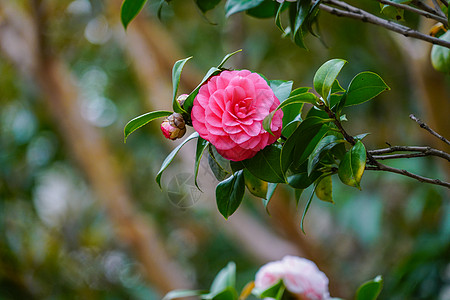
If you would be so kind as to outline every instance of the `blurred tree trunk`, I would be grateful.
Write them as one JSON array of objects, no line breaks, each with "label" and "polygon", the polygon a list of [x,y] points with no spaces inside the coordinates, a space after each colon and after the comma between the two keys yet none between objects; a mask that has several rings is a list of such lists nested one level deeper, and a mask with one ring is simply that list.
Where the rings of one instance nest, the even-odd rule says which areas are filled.
[{"label": "blurred tree trunk", "polygon": [[183,270],[175,262],[166,255],[163,244],[160,240],[155,226],[151,221],[148,216],[144,217],[137,213],[134,207],[119,165],[98,129],[87,124],[82,118],[79,111],[78,102],[79,92],[76,84],[69,71],[56,54],[48,55],[52,50],[42,38],[42,19],[39,11],[42,7],[34,6],[35,16],[34,21],[22,12],[17,11],[14,7],[1,3],[0,8],[2,23],[0,30],[0,42],[2,50],[6,55],[22,72],[25,78],[30,76],[37,84],[41,90],[47,107],[53,116],[56,125],[65,141],[67,149],[70,149],[74,157],[85,174],[91,187],[97,195],[101,205],[105,208],[120,241],[126,245],[141,264],[148,279],[162,294],[176,288],[187,288],[192,286],[184,274]]}]

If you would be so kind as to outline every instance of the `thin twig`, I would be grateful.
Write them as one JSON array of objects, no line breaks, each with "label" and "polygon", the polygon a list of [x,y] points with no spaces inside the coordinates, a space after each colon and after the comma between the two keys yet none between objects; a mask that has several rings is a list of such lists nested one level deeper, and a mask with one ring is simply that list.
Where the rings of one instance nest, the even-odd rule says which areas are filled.
[{"label": "thin twig", "polygon": [[376,165],[366,165],[366,170],[384,171],[398,174],[406,176],[417,180],[421,182],[429,183],[446,187],[450,189],[450,183],[442,181],[438,179],[433,179],[421,176],[402,169],[392,168],[394,167],[387,166],[378,162],[377,163]]},{"label": "thin twig", "polygon": [[[417,154],[422,154],[419,156],[435,156],[443,158],[449,161],[450,163],[450,154],[446,153],[446,152],[429,147],[413,146],[392,146],[388,148],[387,148],[372,150],[367,151],[372,155],[378,155],[396,152],[420,152],[418,153],[414,153]],[[396,158],[391,156],[394,156],[390,154],[391,158]],[[413,157],[417,157],[415,156],[410,156]],[[404,155],[406,154],[401,154]],[[378,158],[381,159],[383,158]]]},{"label": "thin twig", "polygon": [[445,0],[440,0],[441,4],[442,2],[447,8],[449,6],[448,2]]},{"label": "thin twig", "polygon": [[339,9],[325,4],[320,4],[319,8],[331,14],[341,17],[346,17],[355,19],[359,20],[380,26],[392,31],[399,33],[405,36],[414,38],[418,39],[434,44],[440,45],[450,49],[450,42],[445,41],[441,39],[424,34],[420,32],[399,24],[378,17],[360,9],[352,6],[344,2],[336,0],[325,0],[324,2],[344,8],[348,10]]},{"label": "thin twig", "polygon": [[428,154],[424,153],[402,153],[400,154],[381,155],[373,155],[372,157],[377,160],[400,159],[398,158],[412,158],[429,156]]},{"label": "thin twig", "polygon": [[418,123],[420,127],[426,130],[434,136],[441,140],[447,144],[450,145],[450,141],[432,129],[425,123],[419,119],[413,114],[410,114],[409,117],[417,123]]},{"label": "thin twig", "polygon": [[414,5],[419,8],[423,10],[434,14],[438,14],[438,12],[432,7],[419,0],[412,0],[411,3],[413,5]]},{"label": "thin twig", "polygon": [[425,10],[415,8],[409,5],[402,4],[387,0],[375,0],[383,4],[395,7],[401,9],[409,11],[423,16],[427,18],[433,19],[444,24],[448,24],[448,21],[446,17],[443,17],[430,12],[424,11]]},{"label": "thin twig", "polygon": [[432,0],[433,4],[435,8],[435,9],[440,16],[446,17],[437,1],[436,0]]}]

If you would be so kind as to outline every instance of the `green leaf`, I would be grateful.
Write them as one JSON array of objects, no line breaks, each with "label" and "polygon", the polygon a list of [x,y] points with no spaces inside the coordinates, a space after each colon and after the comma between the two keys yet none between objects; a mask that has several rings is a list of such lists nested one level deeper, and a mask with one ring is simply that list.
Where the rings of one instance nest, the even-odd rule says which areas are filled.
[{"label": "green leaf", "polygon": [[267,194],[266,195],[265,199],[262,199],[263,204],[267,212],[268,212],[267,204],[268,205],[270,201],[275,191],[277,186],[278,186],[278,183],[274,183],[268,182]]},{"label": "green leaf", "polygon": [[227,218],[234,213],[241,203],[242,201],[245,190],[245,182],[244,177],[243,170],[240,170],[232,175],[232,176],[219,183],[216,188],[216,200],[219,212],[223,215],[225,219],[229,219]]},{"label": "green leaf", "polygon": [[317,171],[313,171],[312,173],[308,175],[307,168],[307,162],[304,162],[303,164],[295,168],[290,168],[288,171],[287,181],[290,186],[296,189],[301,190],[305,189],[315,182],[322,174],[322,172]]},{"label": "green leaf", "polygon": [[191,140],[199,137],[199,134],[196,132],[194,132],[181,143],[167,156],[163,162],[161,167],[156,177],[156,181],[161,189],[161,178],[162,174],[164,171],[170,164],[173,160],[176,155],[179,151],[187,142]]},{"label": "green leaf", "polygon": [[381,13],[382,13],[389,18],[393,20],[400,21],[404,21],[404,10],[390,5],[386,5],[380,4],[381,8]]},{"label": "green leaf", "polygon": [[249,192],[257,197],[262,198],[266,198],[268,189],[268,183],[264,181],[261,180],[253,175],[246,169],[244,169],[244,172],[245,184]]},{"label": "green leaf", "polygon": [[227,0],[225,7],[226,16],[227,18],[233,14],[253,8],[259,5],[264,1],[262,0]]},{"label": "green leaf", "polygon": [[295,95],[288,98],[283,102],[273,111],[266,116],[263,121],[263,128],[268,132],[273,135],[273,134],[270,127],[271,127],[272,120],[274,115],[278,110],[293,104],[304,103],[308,103],[315,104],[318,98],[314,94],[307,92],[306,93]]},{"label": "green leaf", "polygon": [[209,295],[213,297],[220,294],[221,293],[229,288],[235,288],[236,272],[236,266],[234,262],[229,262],[226,267],[223,268],[216,276],[211,286]]},{"label": "green leaf", "polygon": [[125,125],[124,130],[124,141],[126,142],[128,136],[133,132],[139,128],[156,119],[159,118],[170,116],[173,112],[167,111],[154,111],[142,115],[135,118],[131,120]]},{"label": "green leaf", "polygon": [[338,137],[334,135],[328,135],[321,139],[317,144],[311,154],[309,155],[308,160],[308,165],[307,169],[308,171],[308,175],[310,175],[315,168],[316,168],[319,163],[320,159],[324,157],[328,152],[331,149],[335,146],[340,143],[345,143],[345,140],[341,139],[338,139]]},{"label": "green leaf", "polygon": [[194,99],[197,95],[200,88],[210,77],[217,75],[222,71],[221,69],[228,59],[235,54],[240,52],[243,50],[241,49],[236,51],[235,51],[226,55],[218,66],[210,68],[202,80],[196,88],[190,93],[183,106],[189,115],[190,114],[193,104]]},{"label": "green leaf", "polygon": [[140,12],[147,1],[148,0],[124,0],[122,4],[120,12],[121,20],[123,26],[126,30],[129,24],[138,14]]},{"label": "green leaf", "polygon": [[345,106],[349,106],[359,104],[367,101],[375,97],[384,91],[388,90],[390,89],[383,80],[380,76],[372,72],[363,72],[358,74],[354,77],[349,85],[345,102]]},{"label": "green leaf", "polygon": [[200,190],[201,190],[198,185],[197,180],[199,167],[200,165],[201,159],[206,148],[208,147],[209,143],[209,142],[199,137],[197,143],[195,160],[194,171],[194,180],[196,187]]},{"label": "green leaf", "polygon": [[359,139],[356,143],[345,155],[339,166],[338,173],[339,177],[344,184],[360,189],[360,181],[365,169],[366,159],[366,150],[362,142]]},{"label": "green leaf", "polygon": [[336,78],[346,62],[345,60],[339,59],[332,59],[323,64],[316,72],[313,80],[313,84],[316,91],[322,96],[324,100],[327,100],[334,82]]},{"label": "green leaf", "polygon": [[217,67],[219,69],[221,69],[228,59],[232,57],[234,55],[242,51],[242,49],[238,49],[240,50],[237,50],[233,52],[228,54],[223,58],[221,62]]},{"label": "green leaf", "polygon": [[338,80],[336,79],[333,83],[330,94],[340,93],[341,92],[345,92],[345,89],[342,88]]},{"label": "green leaf", "polygon": [[291,4],[289,8],[290,31],[291,37],[295,44],[304,49],[308,49],[307,48],[304,41],[304,36],[306,32],[304,26],[302,26],[304,21],[307,16],[309,4],[310,1],[306,0],[302,0],[300,3],[302,4],[302,8],[298,9],[297,6],[299,4]]},{"label": "green leaf", "polygon": [[285,31],[282,25],[281,20],[281,12],[287,7],[288,3],[284,2],[280,4],[278,4],[278,7],[277,12],[275,18],[275,23],[278,28],[283,32],[284,35]]},{"label": "green leaf", "polygon": [[198,93],[201,86],[211,77],[217,75],[222,71],[216,67],[211,67],[208,71],[200,83],[189,95],[186,99],[184,103],[183,108],[188,112],[186,113],[190,114],[193,104],[194,100]]},{"label": "green leaf", "polygon": [[283,173],[280,167],[280,156],[281,150],[280,146],[276,144],[273,144],[266,147],[260,151],[252,158],[242,161],[245,167],[256,177],[262,180],[267,182],[278,183],[284,183],[285,181]]},{"label": "green leaf", "polygon": [[383,285],[383,280],[382,276],[379,275],[374,279],[366,282],[359,287],[356,294],[356,300],[376,300],[381,292]]},{"label": "green leaf", "polygon": [[271,18],[275,16],[276,16],[277,10],[277,3],[272,0],[264,0],[261,4],[253,8],[246,11],[247,14],[253,17],[258,18]]},{"label": "green leaf", "polygon": [[[236,289],[231,287],[228,287],[228,288],[219,293],[210,299],[213,300],[237,300],[238,296]],[[204,296],[204,299],[208,299],[210,298],[205,298]]]},{"label": "green leaf", "polygon": [[193,57],[189,57],[181,60],[178,60],[174,65],[172,71],[172,75],[173,95],[173,101],[172,99],[173,105],[173,110],[178,113],[186,113],[186,112],[180,105],[176,98],[177,98],[177,93],[181,75],[182,70],[185,64],[188,60],[192,58]]},{"label": "green leaf", "polygon": [[280,103],[286,100],[289,96],[292,90],[293,82],[294,81],[276,80],[269,80],[269,85],[273,92],[280,102]]},{"label": "green leaf", "polygon": [[217,180],[222,181],[231,174],[230,161],[227,160],[217,153],[217,151],[213,145],[209,144],[208,149],[209,153],[208,160],[209,165],[213,173]]},{"label": "green leaf", "polygon": [[275,298],[280,292],[278,291],[283,290],[284,292],[284,285],[282,280],[279,280],[279,281],[265,290],[263,291],[256,291],[256,292],[258,295],[258,297],[263,299],[266,298]]},{"label": "green leaf", "polygon": [[[438,45],[433,45],[431,53],[431,61],[434,68],[438,71],[450,74],[450,50],[449,48]],[[449,29],[446,33],[439,37],[441,39],[445,41],[450,42],[450,31]],[[450,17],[450,12],[449,14],[449,19]]]},{"label": "green leaf", "polygon": [[196,296],[200,296],[208,293],[207,291],[195,290],[174,290],[166,294],[162,300],[170,300],[180,298]]},{"label": "green leaf", "polygon": [[[310,153],[314,150],[315,144],[310,146],[308,150],[308,145],[312,142],[321,129],[322,125],[328,121],[314,116],[312,117],[308,117],[302,122],[285,142],[282,148],[281,155],[281,168],[284,174],[292,164],[301,165],[308,157]],[[323,136],[326,132],[321,135]],[[320,140],[319,138],[316,143]]]},{"label": "green leaf", "polygon": [[221,0],[195,0],[196,3],[200,10],[204,13],[208,12],[207,11],[212,9],[218,5],[216,4],[219,4]]},{"label": "green leaf", "polygon": [[332,179],[331,175],[324,177],[318,181],[315,191],[316,196],[321,200],[327,202],[334,203],[332,197]]},{"label": "green leaf", "polygon": [[295,193],[294,193],[296,204],[296,205],[298,208],[298,204],[300,200],[302,194],[304,190],[305,189],[295,189]]},{"label": "green leaf", "polygon": [[307,212],[309,209],[311,203],[313,199],[314,194],[317,186],[317,184],[316,184],[313,189],[309,199],[306,204],[302,215],[300,226],[303,233],[306,234],[304,230],[304,225],[303,227],[305,217]]}]

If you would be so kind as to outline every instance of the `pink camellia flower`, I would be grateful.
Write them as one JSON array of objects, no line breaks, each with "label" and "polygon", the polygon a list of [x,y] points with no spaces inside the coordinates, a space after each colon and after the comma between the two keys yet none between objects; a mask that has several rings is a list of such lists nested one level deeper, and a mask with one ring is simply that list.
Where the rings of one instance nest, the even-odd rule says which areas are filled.
[{"label": "pink camellia flower", "polygon": [[218,153],[228,160],[239,161],[253,157],[256,153],[277,140],[281,136],[283,114],[281,110],[277,111],[272,120],[271,128],[274,136],[263,129],[262,120],[281,103],[277,98],[265,80],[259,75],[246,70],[241,71],[224,71],[208,80],[200,89],[194,101],[191,115],[193,127],[203,139],[207,140],[216,147]]},{"label": "pink camellia flower", "polygon": [[323,300],[330,299],[328,288],[328,279],[326,275],[318,269],[318,267],[311,261],[303,258],[292,256],[285,256],[282,260],[268,263],[260,268],[256,275],[255,282],[255,288],[259,291],[264,291],[272,286],[282,279],[287,290],[299,300]]}]

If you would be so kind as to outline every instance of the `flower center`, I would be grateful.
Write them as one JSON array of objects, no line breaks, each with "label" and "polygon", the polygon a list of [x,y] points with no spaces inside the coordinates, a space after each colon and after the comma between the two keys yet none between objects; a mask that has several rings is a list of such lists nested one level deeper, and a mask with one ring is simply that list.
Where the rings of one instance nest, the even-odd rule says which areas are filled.
[{"label": "flower center", "polygon": [[246,98],[241,100],[237,103],[235,104],[234,109],[234,114],[239,118],[243,118],[247,116],[251,108],[252,98],[248,97]]}]

